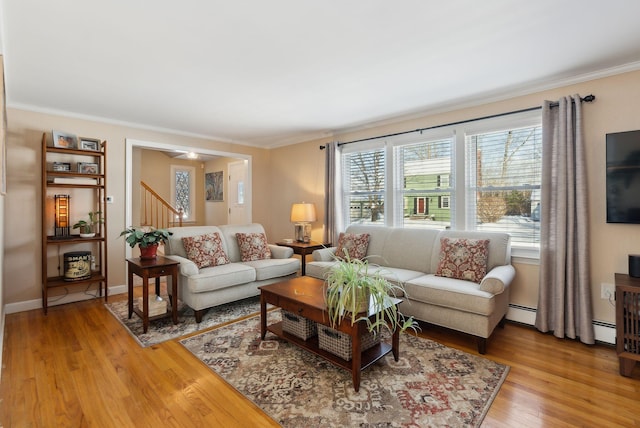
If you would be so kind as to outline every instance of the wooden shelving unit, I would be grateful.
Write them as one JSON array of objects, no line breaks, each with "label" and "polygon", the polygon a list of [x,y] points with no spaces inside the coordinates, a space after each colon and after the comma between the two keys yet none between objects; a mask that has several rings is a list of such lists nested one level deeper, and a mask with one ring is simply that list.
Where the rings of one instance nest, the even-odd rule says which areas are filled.
[{"label": "wooden shelving unit", "polygon": [[[43,133],[42,140],[41,184],[42,200],[42,260],[41,264],[42,280],[42,304],[45,315],[49,309],[49,289],[71,287],[78,288],[82,286],[86,288],[93,284],[98,283],[99,296],[108,299],[107,276],[107,244],[106,181],[106,157],[107,141],[97,142],[97,150],[85,150],[74,148],[55,147],[48,143],[48,138],[52,137],[51,133]],[[71,195],[71,206],[75,208],[70,211],[68,220],[71,225],[78,220],[85,219],[89,212],[99,211],[103,223],[97,224],[96,236],[88,238],[82,237],[76,232],[63,236],[55,236],[54,227],[54,195],[63,193]],[[64,276],[64,253],[90,250],[92,258],[90,274],[88,278],[70,280]],[[78,163],[96,164],[98,171],[82,172],[78,170]],[[69,170],[54,170],[53,163],[70,164]]]},{"label": "wooden shelving unit", "polygon": [[630,376],[635,366],[636,362],[640,361],[640,278],[635,278],[625,274],[615,273],[616,299],[616,348],[619,359],[619,370],[621,375],[626,376]]}]

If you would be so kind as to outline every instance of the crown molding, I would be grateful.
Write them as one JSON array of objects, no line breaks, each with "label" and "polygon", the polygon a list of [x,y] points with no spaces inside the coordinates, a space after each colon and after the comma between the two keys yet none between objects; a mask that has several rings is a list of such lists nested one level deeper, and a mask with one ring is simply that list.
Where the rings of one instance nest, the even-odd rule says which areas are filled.
[{"label": "crown molding", "polygon": [[403,114],[391,116],[377,120],[354,125],[333,130],[330,134],[336,136],[399,123],[445,113],[507,100],[559,88],[640,70],[640,60],[618,66],[568,77],[517,86],[467,98],[450,101],[425,109],[421,109]]}]

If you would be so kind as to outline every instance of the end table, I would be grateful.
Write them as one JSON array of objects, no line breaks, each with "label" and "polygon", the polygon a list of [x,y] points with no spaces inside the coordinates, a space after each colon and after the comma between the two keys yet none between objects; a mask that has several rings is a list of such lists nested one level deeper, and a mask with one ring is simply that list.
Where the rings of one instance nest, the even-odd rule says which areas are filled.
[{"label": "end table", "polygon": [[[148,282],[149,278],[155,278],[156,294],[159,295],[160,281],[160,277],[165,276],[171,276],[172,282],[172,298],[170,299],[172,320],[174,324],[178,323],[177,309],[178,295],[177,285],[178,275],[178,268],[179,262],[158,255],[155,259],[149,259],[133,258],[127,259],[128,269],[128,317],[131,318],[134,312],[142,318],[143,322],[143,332],[146,333],[149,325],[149,298]],[[134,273],[143,279],[143,289],[142,308],[134,309],[133,300],[133,277]],[[170,313],[166,312],[167,313],[152,317],[154,319],[165,317]]]},{"label": "end table", "polygon": [[286,242],[282,241],[280,242],[276,242],[276,245],[288,247],[293,249],[294,253],[301,255],[302,262],[301,267],[301,275],[304,276],[306,275],[306,256],[313,253],[314,250],[321,249],[327,247],[331,247],[332,243],[308,243],[295,241],[291,242]]}]

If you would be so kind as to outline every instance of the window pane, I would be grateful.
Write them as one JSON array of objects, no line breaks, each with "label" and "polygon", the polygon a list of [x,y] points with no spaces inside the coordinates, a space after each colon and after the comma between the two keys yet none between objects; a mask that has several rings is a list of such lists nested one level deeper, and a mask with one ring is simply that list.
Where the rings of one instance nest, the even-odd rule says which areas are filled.
[{"label": "window pane", "polygon": [[356,223],[371,223],[384,224],[385,164],[385,154],[383,149],[362,152],[350,153],[343,156],[343,170],[345,174],[345,204],[348,209],[348,215],[347,224]]},{"label": "window pane", "polygon": [[539,219],[532,215],[540,201],[541,169],[541,126],[467,136],[467,222],[469,227],[484,230],[504,231],[509,232],[515,245],[530,245],[539,243]]},{"label": "window pane", "polygon": [[190,214],[190,183],[191,185],[190,175],[189,171],[179,170],[175,170],[175,189],[176,199],[175,203],[177,209],[182,208],[184,212],[184,219],[188,219]]},{"label": "window pane", "polygon": [[403,206],[402,213],[402,224],[407,227],[425,227],[443,229],[451,225],[452,210],[449,203],[452,192],[450,185],[452,170],[452,139],[445,139],[436,141],[407,145],[398,147],[395,152],[396,160],[396,170],[401,172],[402,179],[401,198]]}]

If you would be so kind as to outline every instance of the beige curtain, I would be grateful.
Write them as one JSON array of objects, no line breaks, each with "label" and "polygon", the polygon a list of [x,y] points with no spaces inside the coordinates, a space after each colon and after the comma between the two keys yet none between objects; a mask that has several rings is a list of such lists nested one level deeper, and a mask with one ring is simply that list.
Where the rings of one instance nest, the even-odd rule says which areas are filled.
[{"label": "beige curtain", "polygon": [[324,242],[336,245],[340,231],[343,231],[341,210],[342,205],[341,200],[342,195],[341,188],[341,151],[337,142],[332,142],[325,145],[326,158],[325,165],[325,231]]},{"label": "beige curtain", "polygon": [[578,338],[586,344],[594,344],[594,331],[592,321],[592,305],[589,270],[589,254],[586,162],[582,129],[582,110],[580,96],[561,98],[556,106],[547,101],[543,106],[542,200],[541,205],[541,244],[538,306],[535,325],[542,332],[552,331],[556,337]]}]

